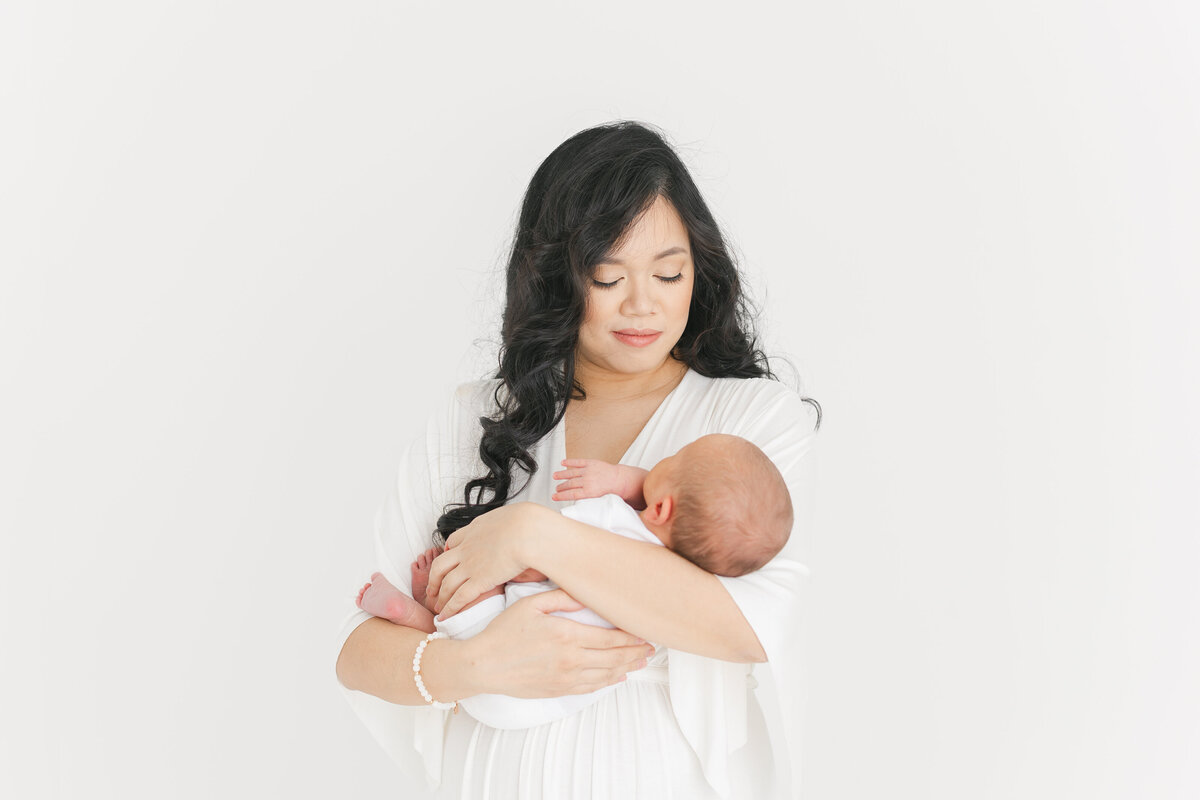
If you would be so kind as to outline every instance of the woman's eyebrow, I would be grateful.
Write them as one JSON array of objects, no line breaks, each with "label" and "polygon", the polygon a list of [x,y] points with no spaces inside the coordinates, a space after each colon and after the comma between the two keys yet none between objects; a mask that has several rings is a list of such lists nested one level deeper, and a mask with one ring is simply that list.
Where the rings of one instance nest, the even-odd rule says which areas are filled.
[{"label": "woman's eyebrow", "polygon": [[[654,261],[660,260],[671,255],[682,253],[687,254],[687,249],[679,246],[675,246],[663,251],[654,257]],[[622,265],[624,262],[614,257],[606,256],[596,263],[601,264],[613,264]]]}]

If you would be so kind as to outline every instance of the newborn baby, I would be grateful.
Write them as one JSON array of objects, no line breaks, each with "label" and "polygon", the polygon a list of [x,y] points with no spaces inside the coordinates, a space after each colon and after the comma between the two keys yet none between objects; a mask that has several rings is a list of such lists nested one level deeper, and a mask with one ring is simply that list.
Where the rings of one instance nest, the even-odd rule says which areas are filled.
[{"label": "newborn baby", "polygon": [[[562,514],[626,537],[667,547],[714,575],[736,577],[759,569],[781,550],[790,534],[794,517],[789,492],[781,474],[767,456],[751,442],[728,434],[710,434],[695,440],[647,470],[595,460],[563,460],[565,469],[552,475],[560,480],[552,500],[579,500]],[[521,598],[559,587],[533,569],[485,593],[450,618],[436,621],[426,594],[430,565],[441,549],[431,547],[411,565],[413,598],[408,597],[377,572],[358,594],[357,605],[372,615],[428,632],[441,631],[456,639],[471,638],[507,607]],[[464,699],[459,703],[476,719],[498,729],[527,728],[569,715],[614,689],[615,685],[588,694],[529,699],[487,694]],[[555,614],[602,627],[615,627],[588,609]]]}]

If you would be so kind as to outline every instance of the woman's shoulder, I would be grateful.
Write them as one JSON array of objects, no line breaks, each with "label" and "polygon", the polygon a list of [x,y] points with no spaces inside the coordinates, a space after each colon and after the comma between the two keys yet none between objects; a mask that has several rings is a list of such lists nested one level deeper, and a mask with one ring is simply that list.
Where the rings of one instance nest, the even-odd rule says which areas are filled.
[{"label": "woman's shoulder", "polygon": [[711,413],[726,423],[746,424],[776,420],[783,424],[800,425],[815,432],[820,427],[821,407],[815,399],[804,394],[802,390],[782,381],[767,377],[708,377],[697,375],[697,393]]},{"label": "woman's shoulder", "polygon": [[778,397],[790,394],[800,396],[799,390],[777,379],[768,377],[704,377],[710,391],[717,397],[728,400],[732,400],[765,397]]}]

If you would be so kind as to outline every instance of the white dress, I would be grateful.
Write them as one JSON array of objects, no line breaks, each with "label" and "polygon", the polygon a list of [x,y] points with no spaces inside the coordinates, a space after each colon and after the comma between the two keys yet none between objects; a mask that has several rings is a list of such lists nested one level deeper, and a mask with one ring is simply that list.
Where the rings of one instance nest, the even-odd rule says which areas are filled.
[{"label": "white dress", "polygon": [[[726,662],[661,647],[649,665],[595,703],[566,718],[527,729],[499,731],[464,715],[422,706],[402,706],[341,687],[353,709],[403,771],[404,797],[534,800],[658,798],[761,800],[798,797],[800,741],[798,721],[803,698],[799,651],[814,473],[812,445],[817,430],[818,410],[785,385],[768,379],[711,379],[689,370],[653,415],[619,462],[647,469],[705,433],[739,434],[759,446],[780,470],[790,489],[796,521],[785,549],[758,571],[736,578],[718,577],[754,630],[767,655],[767,663],[751,665]],[[376,567],[403,592],[411,591],[409,564],[431,544],[436,520],[446,503],[461,502],[465,480],[485,474],[478,456],[479,416],[492,415],[496,379],[461,385],[442,413],[434,415],[403,456],[397,480],[375,517]],[[534,449],[539,469],[513,502],[530,501],[558,510],[571,505],[550,500],[555,483],[551,476],[566,454],[563,422]],[[337,652],[354,628],[370,617],[350,602],[351,610],[338,637]]]}]

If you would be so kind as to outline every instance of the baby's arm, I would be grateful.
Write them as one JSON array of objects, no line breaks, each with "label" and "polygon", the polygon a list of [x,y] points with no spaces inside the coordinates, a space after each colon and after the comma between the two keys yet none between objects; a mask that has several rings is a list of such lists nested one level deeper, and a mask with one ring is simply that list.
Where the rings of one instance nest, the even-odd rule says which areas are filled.
[{"label": "baby's arm", "polygon": [[561,462],[566,469],[554,473],[552,477],[561,481],[551,498],[556,501],[576,500],[597,497],[612,493],[619,495],[628,504],[638,510],[645,509],[643,487],[648,470],[591,459],[566,459]]}]

